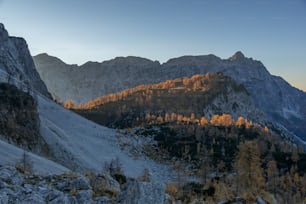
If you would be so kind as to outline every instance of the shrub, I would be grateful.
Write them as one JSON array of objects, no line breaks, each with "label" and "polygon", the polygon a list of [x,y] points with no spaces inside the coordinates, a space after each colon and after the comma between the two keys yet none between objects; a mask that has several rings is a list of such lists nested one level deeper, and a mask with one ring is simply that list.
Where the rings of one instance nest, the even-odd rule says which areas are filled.
[{"label": "shrub", "polygon": [[125,175],[124,174],[116,173],[117,174],[113,174],[112,176],[119,184],[123,184],[126,183],[126,179],[127,180]]},{"label": "shrub", "polygon": [[139,181],[144,182],[149,182],[150,180],[150,174],[149,169],[145,168],[143,171],[143,175],[138,178]]},{"label": "shrub", "polygon": [[174,183],[170,183],[166,185],[166,190],[165,190],[167,194],[171,195],[172,196],[176,196],[177,192],[178,194],[178,189]]},{"label": "shrub", "polygon": [[71,193],[70,191],[71,196],[76,196],[77,192],[77,189],[74,187],[71,191]]}]

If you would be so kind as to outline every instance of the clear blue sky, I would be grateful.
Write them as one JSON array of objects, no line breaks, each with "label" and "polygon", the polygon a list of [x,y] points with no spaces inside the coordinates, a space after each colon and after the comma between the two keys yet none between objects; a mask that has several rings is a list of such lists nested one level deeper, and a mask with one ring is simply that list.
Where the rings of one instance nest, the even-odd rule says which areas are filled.
[{"label": "clear blue sky", "polygon": [[306,90],[306,0],[176,0],[61,0],[0,0],[0,22],[4,23],[10,34],[24,37],[28,42],[32,55],[45,52],[58,57],[68,63],[82,64],[89,60],[94,61],[103,61],[119,56],[140,56],[164,62],[170,58],[185,55],[200,55],[212,53],[223,58],[227,58],[240,49],[246,56],[261,60],[272,74],[279,75],[298,88]]}]

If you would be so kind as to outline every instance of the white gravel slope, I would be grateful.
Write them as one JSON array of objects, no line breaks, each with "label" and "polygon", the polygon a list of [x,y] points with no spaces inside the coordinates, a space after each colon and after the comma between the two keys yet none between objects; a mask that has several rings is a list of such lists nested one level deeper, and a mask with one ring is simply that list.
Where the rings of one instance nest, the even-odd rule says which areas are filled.
[{"label": "white gravel slope", "polygon": [[[28,155],[29,161],[32,165],[34,173],[39,174],[45,175],[50,174],[61,174],[65,172],[69,172],[70,170],[61,165],[32,153],[28,152],[25,153]],[[12,165],[14,166],[22,160],[24,152],[24,150],[0,140],[0,164],[3,165]]]},{"label": "white gravel slope", "polygon": [[143,168],[148,168],[154,180],[165,182],[171,178],[171,174],[168,166],[159,164],[149,159],[141,158],[136,160],[130,156],[125,151],[121,150],[118,142],[116,138],[116,130],[104,127],[90,121],[64,108],[50,100],[40,96],[38,96],[38,107],[41,123],[41,133],[50,147],[59,163],[73,170],[82,171],[92,170],[93,171],[101,171],[102,168],[105,162],[108,162],[118,157],[122,165],[125,174],[130,177],[137,177],[143,174]]}]

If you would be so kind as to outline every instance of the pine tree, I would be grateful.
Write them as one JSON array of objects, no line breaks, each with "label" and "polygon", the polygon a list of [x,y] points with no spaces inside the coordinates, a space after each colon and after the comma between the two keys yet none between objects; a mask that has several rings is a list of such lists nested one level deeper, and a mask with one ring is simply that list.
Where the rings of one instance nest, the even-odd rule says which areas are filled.
[{"label": "pine tree", "polygon": [[74,106],[74,102],[71,100],[67,100],[64,105],[65,108],[68,109],[72,109]]},{"label": "pine tree", "polygon": [[23,170],[23,173],[27,174],[31,174],[32,172],[32,170],[33,166],[28,154],[24,149],[21,160],[20,161],[20,166],[18,165],[21,170],[22,172]]},{"label": "pine tree", "polygon": [[206,185],[208,175],[210,171],[210,158],[209,153],[205,146],[201,149],[200,158],[201,156],[200,163],[200,168],[198,172],[199,177],[202,179],[202,183],[205,185]]},{"label": "pine tree", "polygon": [[221,118],[219,118],[222,126],[228,126],[226,127],[233,125],[234,123],[234,122],[231,115],[229,114],[221,114],[223,115],[219,117]]},{"label": "pine tree", "polygon": [[202,118],[201,116],[200,122],[201,127],[202,126],[206,126],[208,123],[207,119],[203,116]]},{"label": "pine tree", "polygon": [[298,150],[298,149],[294,147],[292,150],[291,160],[294,162],[295,165],[299,159]]},{"label": "pine tree", "polygon": [[239,145],[239,151],[236,160],[235,167],[237,175],[236,175],[239,181],[237,181],[237,186],[238,194],[242,189],[244,192],[244,194],[248,196],[246,199],[252,200],[256,198],[262,190],[264,186],[264,180],[262,171],[261,166],[260,154],[258,146],[256,142],[250,141],[245,142]]},{"label": "pine tree", "polygon": [[165,113],[164,120],[165,122],[169,122],[170,121],[170,117],[169,113]]},{"label": "pine tree", "polygon": [[246,124],[246,119],[241,116],[239,117],[238,118],[236,122],[236,126],[240,127]]},{"label": "pine tree", "polygon": [[277,167],[276,161],[274,160],[270,160],[268,163],[267,168],[267,173],[268,185],[272,190],[275,197],[277,184],[277,179],[279,171]]}]

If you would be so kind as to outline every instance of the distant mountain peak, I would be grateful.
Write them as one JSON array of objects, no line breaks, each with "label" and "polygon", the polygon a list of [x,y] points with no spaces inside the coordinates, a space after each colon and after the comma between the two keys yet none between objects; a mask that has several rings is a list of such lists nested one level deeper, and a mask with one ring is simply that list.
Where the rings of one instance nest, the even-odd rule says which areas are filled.
[{"label": "distant mountain peak", "polygon": [[232,61],[241,60],[247,59],[246,58],[244,55],[241,51],[237,51],[234,55],[230,57],[231,62]]},{"label": "distant mountain peak", "polygon": [[36,58],[40,58],[46,60],[46,62],[50,62],[49,63],[51,62],[57,65],[62,64],[66,64],[65,62],[58,58],[54,56],[52,56],[47,53],[43,53],[39,54],[33,57]]},{"label": "distant mountain peak", "polygon": [[35,56],[40,56],[45,57],[45,56],[49,57],[53,57],[51,56],[47,53],[41,53]]}]

